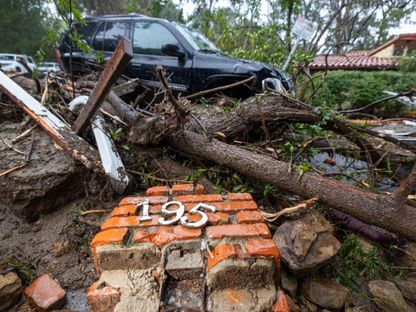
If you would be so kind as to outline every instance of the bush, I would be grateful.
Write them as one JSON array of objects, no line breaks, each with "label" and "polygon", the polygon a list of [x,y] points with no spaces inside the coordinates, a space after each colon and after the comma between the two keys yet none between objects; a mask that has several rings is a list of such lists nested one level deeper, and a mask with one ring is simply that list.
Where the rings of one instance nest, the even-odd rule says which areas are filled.
[{"label": "bush", "polygon": [[[397,71],[376,71],[372,72],[358,71],[332,71],[328,72],[322,87],[313,99],[312,104],[316,106],[327,105],[337,110],[363,107],[364,106],[387,96],[383,91],[389,91],[398,92],[407,91],[411,89],[416,89],[416,73],[405,73]],[[388,114],[395,113],[406,110],[406,107],[394,101],[389,101],[377,106],[377,113],[382,115],[388,113]]]}]

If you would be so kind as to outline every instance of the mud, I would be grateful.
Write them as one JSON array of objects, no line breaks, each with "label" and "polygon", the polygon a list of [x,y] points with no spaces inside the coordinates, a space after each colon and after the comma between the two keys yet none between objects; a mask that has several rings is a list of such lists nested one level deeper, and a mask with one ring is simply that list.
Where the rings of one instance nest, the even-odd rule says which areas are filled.
[{"label": "mud", "polygon": [[82,166],[75,163],[71,156],[57,147],[47,135],[40,129],[36,128],[26,137],[14,144],[10,143],[20,134],[18,123],[2,123],[0,127],[0,173],[19,165],[27,165],[0,178],[0,208],[13,207],[12,213],[32,221],[36,220],[40,215],[50,212],[71,201],[80,197],[84,189],[83,182],[90,176]]},{"label": "mud", "polygon": [[[89,249],[89,243],[99,228],[83,223],[84,217],[80,217],[80,209],[92,208],[92,203],[84,200],[77,200],[48,215],[43,216],[38,221],[30,223],[13,215],[9,209],[0,208],[0,262],[2,271],[14,269],[23,278],[26,285],[30,282],[27,275],[23,274],[22,267],[16,265],[12,260],[17,258],[22,263],[33,269],[32,277],[47,273],[55,278],[67,292],[68,302],[65,308],[75,311],[88,311],[85,295],[87,289],[96,278],[96,275]],[[87,224],[99,224],[107,214],[94,214],[88,216]],[[25,303],[21,302],[20,306],[14,311],[31,311]]]}]

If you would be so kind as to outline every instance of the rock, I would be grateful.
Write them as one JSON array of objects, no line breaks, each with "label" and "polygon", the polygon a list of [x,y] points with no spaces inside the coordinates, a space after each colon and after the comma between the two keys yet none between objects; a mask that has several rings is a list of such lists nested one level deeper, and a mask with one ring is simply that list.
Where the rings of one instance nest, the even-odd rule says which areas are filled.
[{"label": "rock", "polygon": [[66,241],[61,242],[57,242],[53,244],[52,249],[52,253],[54,256],[55,257],[59,257],[69,252],[70,248],[70,242],[66,240]]},{"label": "rock", "polygon": [[[50,212],[60,207],[67,202],[76,198],[76,196],[83,194],[84,188],[82,181],[88,177],[82,166],[78,165],[68,153],[56,147],[51,139],[38,127],[32,131],[34,132],[34,142],[30,161],[26,166],[3,177],[0,181],[0,197],[3,199],[0,202],[0,209],[8,209],[17,215],[26,217],[28,220],[33,221],[41,214]],[[16,153],[3,144],[0,147],[0,169],[4,170],[22,162],[22,155]],[[23,151],[28,151],[31,139],[18,141],[14,146]],[[9,142],[19,134],[0,130],[0,138]],[[18,125],[12,124],[10,128],[17,129]]]},{"label": "rock", "polygon": [[5,274],[4,276],[0,275],[0,311],[5,311],[9,308],[13,306],[20,300],[22,291],[22,285],[21,281],[16,273],[12,272]]},{"label": "rock", "polygon": [[282,268],[280,274],[281,272],[281,285],[283,290],[287,293],[293,298],[296,296],[298,284],[297,280],[294,276],[289,274]]},{"label": "rock", "polygon": [[35,309],[39,311],[52,311],[60,308],[64,306],[66,302],[66,294],[59,284],[47,274],[44,274],[37,278],[30,286],[25,289],[25,295],[27,296],[28,300]]},{"label": "rock", "polygon": [[415,303],[416,303],[416,277],[409,277],[395,282],[396,285],[400,290],[403,296],[407,299]]},{"label": "rock", "polygon": [[402,251],[395,260],[396,265],[400,266],[409,267],[416,267],[416,243],[410,242],[405,242],[407,243],[400,247],[401,251]]},{"label": "rock", "polygon": [[389,312],[394,311],[408,312],[412,312],[413,310],[405,301],[402,294],[393,282],[380,280],[369,281],[368,285],[370,292],[374,298],[375,304],[379,307],[381,311]]},{"label": "rock", "polygon": [[305,279],[302,284],[302,295],[310,301],[324,308],[333,309],[339,309],[343,308],[347,300],[350,296],[348,289],[336,283],[329,279],[316,276],[312,276]]},{"label": "rock", "polygon": [[325,264],[336,255],[340,247],[339,241],[332,235],[333,229],[331,225],[319,212],[312,210],[299,219],[286,221],[277,230],[273,237],[273,239],[279,248],[281,258],[296,275],[297,275],[317,269]]}]

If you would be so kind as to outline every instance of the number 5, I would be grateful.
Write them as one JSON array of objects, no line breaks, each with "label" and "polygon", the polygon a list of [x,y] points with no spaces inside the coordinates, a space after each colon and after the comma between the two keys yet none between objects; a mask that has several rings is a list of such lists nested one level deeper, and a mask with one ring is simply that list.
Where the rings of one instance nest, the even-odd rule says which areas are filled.
[{"label": "number 5", "polygon": [[187,221],[189,217],[185,216],[181,217],[180,220],[181,225],[182,225],[187,228],[199,228],[203,226],[207,223],[208,219],[208,216],[202,211],[200,210],[208,210],[212,212],[215,212],[215,207],[203,203],[199,203],[189,211],[189,214],[198,214],[201,218],[202,219],[198,221],[193,223],[190,223]]}]

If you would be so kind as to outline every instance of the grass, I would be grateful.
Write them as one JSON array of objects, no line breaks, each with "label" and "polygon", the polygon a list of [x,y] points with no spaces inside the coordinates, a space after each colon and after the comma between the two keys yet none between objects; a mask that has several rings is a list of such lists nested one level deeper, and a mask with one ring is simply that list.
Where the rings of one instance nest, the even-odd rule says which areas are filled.
[{"label": "grass", "polygon": [[391,268],[384,255],[380,253],[378,248],[372,245],[369,250],[364,251],[358,235],[349,235],[343,242],[338,255],[340,261],[336,266],[332,265],[326,268],[329,275],[338,282],[353,291],[358,292],[359,288],[358,281],[363,280],[367,281],[376,279],[393,278],[398,276],[402,273]]},{"label": "grass", "polygon": [[0,264],[0,267],[1,271],[7,271],[12,270],[16,272],[21,280],[22,280],[23,285],[28,285],[33,281],[36,276],[36,272],[34,267],[30,264],[15,257],[11,257],[2,261]]}]

